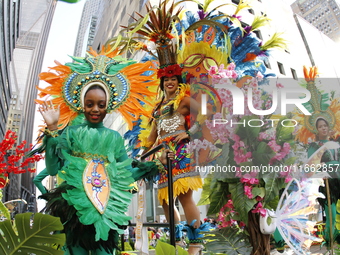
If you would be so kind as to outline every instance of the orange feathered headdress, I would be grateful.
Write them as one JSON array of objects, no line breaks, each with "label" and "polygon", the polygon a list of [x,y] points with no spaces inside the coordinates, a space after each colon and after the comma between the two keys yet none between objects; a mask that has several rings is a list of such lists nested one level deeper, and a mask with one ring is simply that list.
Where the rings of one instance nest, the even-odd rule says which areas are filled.
[{"label": "orange feathered headdress", "polygon": [[335,128],[335,135],[340,135],[340,123],[336,123],[339,119],[340,111],[340,105],[337,99],[331,101],[330,105],[323,103],[325,97],[328,98],[327,94],[322,95],[315,85],[315,79],[317,76],[318,72],[316,67],[312,67],[308,70],[304,65],[304,73],[305,79],[307,83],[307,88],[311,93],[311,98],[307,107],[311,110],[312,114],[310,116],[299,113],[297,114],[297,118],[300,124],[304,123],[299,129],[296,136],[296,139],[306,144],[307,144],[309,139],[313,137],[317,132],[316,124],[317,120],[321,118],[327,121],[329,125],[329,129],[332,130]]},{"label": "orange feathered headdress", "polygon": [[[101,52],[99,54],[91,50],[89,57],[83,58],[73,58],[74,63],[68,63],[64,65],[56,62],[57,66],[50,68],[50,72],[44,72],[39,75],[40,79],[45,81],[50,84],[45,88],[37,88],[40,92],[39,97],[51,96],[53,105],[60,105],[60,117],[58,125],[61,130],[80,113],[82,112],[82,105],[83,95],[88,88],[94,84],[102,86],[108,95],[108,99],[107,112],[118,110],[128,124],[129,128],[132,129],[132,122],[139,119],[140,115],[150,116],[150,112],[146,111],[141,104],[150,104],[152,98],[156,93],[149,90],[149,86],[158,86],[155,69],[151,69],[152,64],[148,62],[142,63],[137,63],[134,61],[125,59],[118,55],[116,51]],[[40,105],[44,102],[41,100],[36,100]]]}]

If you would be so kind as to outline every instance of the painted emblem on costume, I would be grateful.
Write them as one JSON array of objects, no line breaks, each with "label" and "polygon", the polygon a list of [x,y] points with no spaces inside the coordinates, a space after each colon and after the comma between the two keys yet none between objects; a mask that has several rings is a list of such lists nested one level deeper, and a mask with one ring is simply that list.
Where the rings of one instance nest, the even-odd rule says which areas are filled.
[{"label": "painted emblem on costume", "polygon": [[104,161],[97,159],[92,159],[88,164],[84,172],[83,177],[83,182],[84,188],[88,197],[97,210],[102,214],[103,214],[105,210],[108,203],[109,196],[110,190],[110,184],[109,179],[105,170]]}]

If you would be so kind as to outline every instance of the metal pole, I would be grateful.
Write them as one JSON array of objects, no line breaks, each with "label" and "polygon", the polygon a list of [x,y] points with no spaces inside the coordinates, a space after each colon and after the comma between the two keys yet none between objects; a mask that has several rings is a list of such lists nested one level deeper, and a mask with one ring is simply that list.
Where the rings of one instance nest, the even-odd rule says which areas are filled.
[{"label": "metal pole", "polygon": [[142,163],[145,159],[146,158],[151,155],[155,153],[161,149],[164,148],[164,144],[161,144],[157,146],[151,150],[144,154],[140,157],[140,161],[141,159]]},{"label": "metal pole", "polygon": [[122,251],[125,251],[125,237],[124,239],[125,235],[124,232],[121,236],[121,247]]},{"label": "metal pole", "polygon": [[330,229],[329,237],[330,241],[330,254],[333,255],[333,236],[333,225],[332,220],[333,222],[332,210],[331,205],[332,207],[331,197],[328,179],[326,177],[325,181],[326,187],[326,193],[328,206]]},{"label": "metal pole", "polygon": [[174,210],[174,206],[173,189],[173,185],[172,166],[172,162],[169,157],[167,157],[167,161],[168,177],[168,188],[169,208],[169,216],[170,240],[170,244],[176,247],[175,232],[175,227]]},{"label": "metal pole", "polygon": [[[175,228],[174,209],[173,188],[172,164],[172,162],[168,156],[167,159],[168,179],[168,185],[169,205],[169,219],[170,239],[170,244],[174,246],[175,247],[176,246],[175,233]],[[169,147],[165,144],[160,144],[151,150],[141,156],[141,161],[144,161],[144,159],[153,154],[159,150],[165,147],[167,150],[168,148]]]}]

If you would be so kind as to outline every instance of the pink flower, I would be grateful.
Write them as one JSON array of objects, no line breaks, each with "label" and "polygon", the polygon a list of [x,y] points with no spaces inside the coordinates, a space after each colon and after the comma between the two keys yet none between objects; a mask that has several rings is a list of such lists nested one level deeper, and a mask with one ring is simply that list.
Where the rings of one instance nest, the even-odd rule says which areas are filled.
[{"label": "pink flower", "polygon": [[243,183],[250,184],[258,184],[259,182],[259,180],[255,178],[252,178],[249,174],[245,174],[243,178],[242,177],[240,181]]},{"label": "pink flower", "polygon": [[260,81],[262,80],[264,76],[263,76],[261,72],[257,72],[256,78]]},{"label": "pink flower", "polygon": [[265,217],[267,212],[266,213],[266,209],[264,209],[262,204],[260,201],[256,206],[256,208],[252,210],[252,213],[261,213],[259,214],[263,217]]},{"label": "pink flower", "polygon": [[237,79],[238,78],[238,74],[234,71],[233,70],[231,77],[233,79]]},{"label": "pink flower", "polygon": [[291,181],[292,177],[288,176],[290,177],[286,177],[285,179],[285,183],[289,183]]},{"label": "pink flower", "polygon": [[208,141],[205,139],[204,139],[202,144],[201,147],[201,149],[202,147],[205,151],[209,145],[209,141]]},{"label": "pink flower", "polygon": [[240,137],[236,134],[232,134],[232,137],[231,135],[232,140],[234,140],[236,142],[240,141]]},{"label": "pink flower", "polygon": [[234,65],[236,64],[232,62],[228,65],[227,70],[232,71],[230,70],[235,70],[236,65]]},{"label": "pink flower", "polygon": [[260,141],[267,139],[267,134],[263,132],[260,132],[258,138],[259,142]]},{"label": "pink flower", "polygon": [[250,199],[254,198],[253,197],[252,190],[252,186],[249,186],[245,185],[244,188],[245,195]]},{"label": "pink flower", "polygon": [[284,143],[283,146],[282,151],[286,154],[288,154],[289,153],[291,148],[289,143]]},{"label": "pink flower", "polygon": [[234,159],[237,164],[239,164],[243,162],[245,161],[243,161],[244,157],[243,159],[242,155],[238,154],[239,155],[234,155]]},{"label": "pink flower", "polygon": [[276,86],[278,88],[284,88],[284,87],[281,83],[277,83]]},{"label": "pink flower", "polygon": [[240,169],[240,167],[236,167],[236,170],[235,177],[242,177],[241,167]]},{"label": "pink flower", "polygon": [[236,144],[232,145],[232,147],[235,151],[236,150],[239,148],[239,143],[234,143]]},{"label": "pink flower", "polygon": [[217,74],[218,69],[217,66],[211,66],[209,71],[209,75],[211,76],[215,76],[213,75]]},{"label": "pink flower", "polygon": [[233,202],[230,198],[227,203],[223,206],[223,209],[228,208],[234,209]]},{"label": "pink flower", "polygon": [[276,144],[276,141],[274,140],[272,140],[268,142],[268,146],[275,152],[278,152],[281,148],[281,146]]},{"label": "pink flower", "polygon": [[223,73],[227,70],[224,69],[224,64],[221,64],[219,67],[218,71],[220,72],[218,73]]},{"label": "pink flower", "polygon": [[240,221],[239,223],[239,227],[242,228],[246,226],[246,224],[244,222]]}]

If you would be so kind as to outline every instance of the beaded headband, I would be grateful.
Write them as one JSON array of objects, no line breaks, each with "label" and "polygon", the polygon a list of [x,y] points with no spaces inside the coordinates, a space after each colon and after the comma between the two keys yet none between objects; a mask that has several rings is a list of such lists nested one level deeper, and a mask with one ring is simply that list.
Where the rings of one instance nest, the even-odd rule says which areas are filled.
[{"label": "beaded headband", "polygon": [[94,58],[90,57],[86,58],[85,61],[92,65],[94,71],[87,73],[83,73],[73,72],[65,82],[62,92],[65,101],[74,111],[81,112],[84,104],[83,99],[87,90],[94,85],[99,85],[104,89],[107,95],[107,112],[109,113],[113,111],[121,104],[125,101],[129,94],[128,93],[130,86],[128,80],[123,74],[119,73],[112,75],[107,73],[111,65],[117,64],[117,62],[112,59],[105,56],[98,56]]}]

